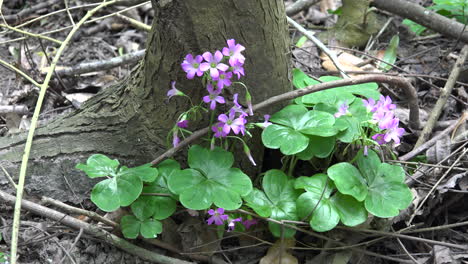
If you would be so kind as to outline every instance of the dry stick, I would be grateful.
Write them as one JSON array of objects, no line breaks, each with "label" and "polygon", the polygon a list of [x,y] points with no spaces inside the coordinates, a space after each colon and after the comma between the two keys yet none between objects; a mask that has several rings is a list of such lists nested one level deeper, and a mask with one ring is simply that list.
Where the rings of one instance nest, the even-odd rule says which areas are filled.
[{"label": "dry stick", "polygon": [[48,197],[43,196],[41,200],[43,203],[53,205],[58,207],[64,210],[69,213],[74,213],[87,216],[95,220],[103,223],[113,227],[117,227],[119,225],[113,221],[94,212],[78,208],[68,205],[64,203]]},{"label": "dry stick", "polygon": [[26,16],[36,11],[41,9],[46,8],[57,3],[62,0],[48,0],[50,1],[43,2],[29,8],[24,9],[17,14],[9,15],[4,16],[4,20],[6,20],[6,22],[15,24],[16,23]]},{"label": "dry stick", "polygon": [[18,74],[24,78],[35,86],[40,88],[41,86],[41,84],[37,82],[28,75],[19,69],[15,67],[7,62],[1,59],[0,60],[0,64],[5,67],[5,68],[14,72]]},{"label": "dry stick", "polygon": [[[458,123],[458,122],[451,125],[441,132],[439,134],[408,153],[398,158],[398,160],[405,161],[406,161],[414,157],[423,151],[427,149],[432,146],[435,142],[439,140],[446,135],[450,134],[452,130],[456,128]],[[468,112],[465,112],[460,119],[464,119],[465,115],[468,116]]]},{"label": "dry stick", "polygon": [[[428,173],[433,170],[433,167],[426,170],[423,170],[426,168],[418,168],[414,174],[405,181],[406,184],[411,187],[414,185],[415,181],[422,176],[426,175]],[[445,157],[440,161],[436,164],[438,165],[442,164],[460,151],[466,146],[468,145],[468,141],[467,141],[464,143],[453,152],[449,155]]]},{"label": "dry stick", "polygon": [[108,60],[88,62],[79,64],[75,66],[62,68],[55,71],[57,75],[64,76],[69,76],[92,72],[97,71],[103,71],[111,69],[119,66],[128,64],[136,62],[144,57],[145,53],[145,50],[141,50],[121,56],[112,58]]},{"label": "dry stick", "polygon": [[[412,86],[406,79],[401,77],[374,74],[372,75],[368,75],[334,81],[308,86],[302,89],[292,91],[279,95],[271,97],[268,99],[253,106],[253,110],[255,111],[280,102],[297,98],[307,94],[333,88],[350,85],[353,85],[372,82],[387,83],[402,86]],[[151,163],[152,165],[156,165],[163,161],[163,160],[172,156],[178,151],[208,133],[211,127],[207,127],[196,131],[181,142],[175,147],[169,149],[156,158]],[[410,116],[416,116],[411,113],[415,109],[411,108],[410,109]],[[419,115],[418,117],[418,123],[419,121]]]},{"label": "dry stick", "polygon": [[288,16],[292,16],[302,11],[319,2],[321,0],[298,0],[286,8],[286,15]]},{"label": "dry stick", "polygon": [[336,57],[335,53],[330,50],[319,40],[310,32],[306,30],[306,29],[289,17],[287,17],[287,21],[297,29],[305,36],[317,45],[331,60],[340,73],[343,78],[348,78],[350,77],[346,74],[344,69],[339,62],[337,57]]},{"label": "dry stick", "polygon": [[8,29],[30,37],[42,38],[49,41],[53,42],[60,45],[62,42],[53,38],[49,37],[39,34],[32,33],[30,32],[15,28],[5,24],[0,24],[0,27],[6,28]]},{"label": "dry stick", "polygon": [[108,5],[118,2],[118,0],[115,0],[107,2],[105,0],[101,4],[88,12],[73,28],[68,34],[57,51],[49,70],[40,87],[40,90],[35,109],[31,122],[30,128],[28,132],[21,164],[19,178],[17,188],[12,231],[11,240],[11,249],[10,253],[11,257],[11,264],[17,264],[17,251],[21,210],[21,202],[23,194],[27,168],[33,139],[38,119],[48,86],[53,74],[55,67],[57,64],[59,59],[74,35],[87,19],[88,19],[96,12],[100,9]]},{"label": "dry stick", "polygon": [[458,58],[443,89],[442,88],[441,93],[434,107],[422,132],[415,145],[415,149],[425,142],[430,136],[435,125],[441,114],[443,109],[445,106],[449,96],[451,95],[454,86],[459,76],[464,63],[468,56],[468,45],[465,45],[462,49]]},{"label": "dry stick", "polygon": [[119,14],[115,15],[120,19],[128,23],[134,27],[141,30],[148,32],[150,32],[152,27],[146,24],[129,17]]},{"label": "dry stick", "polygon": [[337,229],[347,230],[355,232],[361,232],[373,234],[378,235],[382,235],[392,237],[400,238],[414,241],[431,244],[435,245],[439,245],[463,250],[467,250],[468,248],[468,247],[464,245],[460,245],[446,242],[433,240],[417,237],[402,234],[398,233],[387,232],[378,230],[363,229],[347,227],[345,226],[338,226]]},{"label": "dry stick", "polygon": [[[33,213],[59,222],[70,227],[78,230],[83,229],[84,233],[92,236],[96,238],[101,239],[110,244],[140,258],[156,263],[171,264],[187,264],[192,263],[162,255],[137,246],[119,237],[101,229],[98,226],[87,223],[57,211],[23,199],[22,202],[23,208]],[[0,199],[6,203],[11,205],[15,204],[15,197],[0,190]]]},{"label": "dry stick", "polygon": [[[417,207],[414,211],[414,212],[411,216],[408,222],[408,224],[411,224],[412,221],[416,215],[416,214],[421,208],[427,200],[429,197],[437,187],[445,178],[449,173],[450,173],[451,169],[450,167],[440,178],[434,185]],[[459,154],[459,156],[452,165],[451,167],[454,167],[461,159],[465,157],[465,155],[468,151],[468,148],[466,148],[460,156]]]},{"label": "dry stick", "polygon": [[[406,248],[402,242],[401,242],[400,238],[396,238],[397,241],[402,248],[406,255],[416,264],[420,264],[411,254]],[[393,228],[392,226],[392,231],[395,232]]]},{"label": "dry stick", "polygon": [[456,39],[460,38],[461,41],[468,43],[468,32],[464,30],[464,25],[452,19],[447,18],[423,7],[405,0],[394,0],[390,1],[386,0],[373,0],[373,5],[378,8],[411,20],[419,24],[429,28],[446,36]]},{"label": "dry stick", "polygon": [[10,113],[14,113],[18,114],[23,115],[28,113],[28,109],[26,105],[0,105],[0,114]]}]

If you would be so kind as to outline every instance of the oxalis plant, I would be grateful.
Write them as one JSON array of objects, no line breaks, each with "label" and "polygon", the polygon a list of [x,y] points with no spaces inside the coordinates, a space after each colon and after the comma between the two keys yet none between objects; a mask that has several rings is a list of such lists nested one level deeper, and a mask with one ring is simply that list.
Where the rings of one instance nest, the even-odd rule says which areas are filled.
[{"label": "oxalis plant", "polygon": [[[103,211],[110,212],[123,207],[130,207],[132,213],[121,218],[122,233],[127,238],[136,238],[140,235],[146,238],[154,238],[163,231],[161,220],[168,218],[175,212],[178,205],[207,214],[206,225],[217,225],[219,229],[243,231],[258,223],[259,219],[267,219],[297,221],[309,221],[311,228],[319,233],[331,230],[341,223],[346,226],[354,226],[364,223],[370,215],[382,218],[394,217],[412,201],[411,192],[404,182],[405,172],[401,167],[383,162],[381,158],[391,153],[391,144],[398,144],[405,131],[392,111],[396,108],[389,97],[382,96],[377,90],[377,84],[371,83],[335,88],[306,95],[296,99],[284,108],[271,116],[266,115],[263,123],[249,123],[247,119],[253,115],[249,88],[239,81],[244,74],[244,47],[231,38],[225,47],[212,53],[207,51],[201,55],[187,54],[181,65],[188,79],[200,78],[208,93],[197,106],[172,81],[172,87],[167,94],[169,98],[176,96],[186,97],[192,106],[179,116],[168,137],[176,147],[182,138],[191,133],[188,129],[192,122],[199,120],[203,114],[209,114],[212,132],[204,145],[192,145],[188,151],[188,168],[183,168],[176,160],[167,159],[154,168],[149,164],[131,168],[121,166],[119,162],[100,154],[91,155],[85,164],[77,164],[77,168],[83,171],[91,178],[106,178],[93,187],[90,199]],[[277,149],[284,155],[282,168],[269,170],[259,175],[262,179],[256,187],[251,180],[256,179],[255,175],[246,175],[241,169],[233,167],[234,155],[230,150],[234,144],[241,144],[252,165],[256,165],[246,141],[254,127],[262,129],[262,142],[266,148]],[[340,78],[329,76],[321,77],[318,82],[297,69],[293,69],[293,85],[298,89],[323,82],[333,81]],[[284,227],[270,220],[267,225],[274,236],[292,237],[296,230]],[[225,87],[245,90],[245,109],[238,101],[238,92],[233,95],[231,106],[225,98]],[[295,165],[309,163],[318,173],[311,175],[296,175]],[[250,211],[250,215],[243,215],[235,210],[240,208]],[[222,113],[220,105],[228,105],[229,110]]]}]

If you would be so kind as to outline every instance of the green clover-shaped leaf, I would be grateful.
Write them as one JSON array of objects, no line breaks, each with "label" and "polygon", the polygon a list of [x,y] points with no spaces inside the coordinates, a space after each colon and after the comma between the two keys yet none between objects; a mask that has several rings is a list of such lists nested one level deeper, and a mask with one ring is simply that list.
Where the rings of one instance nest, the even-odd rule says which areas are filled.
[{"label": "green clover-shaped leaf", "polygon": [[[263,179],[262,185],[264,192],[256,189],[244,198],[249,206],[260,215],[264,217],[270,217],[276,220],[297,220],[296,209],[296,204],[295,202],[300,193],[300,191],[294,189],[294,180],[290,179],[280,170],[268,170]],[[281,236],[281,226],[274,223],[269,223],[270,231],[277,237]],[[283,233],[284,237],[290,237],[295,234],[295,230],[288,228],[284,228]]]},{"label": "green clover-shaped leaf", "polygon": [[170,197],[160,195],[166,194],[170,195],[172,194],[166,187],[160,186],[158,182],[154,182],[147,186],[143,187],[142,195],[131,205],[131,209],[135,216],[141,220],[151,217],[158,220],[163,220],[170,216],[175,212],[176,208],[176,200]]},{"label": "green clover-shaped leaf", "polygon": [[412,200],[412,194],[409,188],[404,182],[405,174],[403,169],[400,166],[383,163],[379,165],[376,175],[372,178],[372,176],[368,176],[369,180],[369,192],[365,200],[365,206],[368,211],[376,216],[384,218],[385,217],[393,217],[398,215],[400,210],[402,210],[408,207]]},{"label": "green clover-shaped leaf", "polygon": [[138,198],[141,193],[143,185],[141,178],[132,174],[124,174],[108,179],[104,180],[96,184],[92,190],[91,195],[91,200],[102,210],[108,212],[113,211],[117,209],[121,206],[128,206]]},{"label": "green clover-shaped leaf", "polygon": [[284,108],[272,116],[270,120],[275,123],[267,127],[262,134],[262,141],[266,147],[274,149],[280,149],[283,154],[288,155],[296,154],[306,149],[309,144],[309,135],[312,135],[326,137],[332,136],[338,133],[338,131],[333,125],[335,121],[334,116],[328,113],[314,110],[309,111],[304,106],[296,105],[291,105]]},{"label": "green clover-shaped leaf", "polygon": [[296,154],[297,157],[302,160],[309,160],[313,157],[324,158],[328,157],[332,152],[335,146],[336,141],[336,137],[325,137],[313,136],[309,136],[309,143],[306,149],[301,152]]},{"label": "green clover-shaped leaf", "polygon": [[[365,83],[356,85],[339,87],[325,90],[309,94],[295,99],[295,104],[304,104],[310,106],[322,103],[330,105],[336,105],[340,101],[347,101],[349,104],[355,100],[355,95],[360,95],[368,98],[370,97],[375,99],[379,98],[380,94],[377,90],[378,86],[376,83]],[[293,69],[293,84],[298,90],[310,85],[318,84],[319,82],[309,77],[299,69]],[[339,80],[342,78],[332,76],[323,76],[318,79],[322,82],[327,82]]]},{"label": "green clover-shaped leaf", "polygon": [[338,192],[330,197],[335,189],[333,182],[329,180],[326,174],[317,174],[311,177],[300,177],[296,179],[295,188],[301,189],[305,189],[306,193],[301,194],[297,200],[297,211],[300,218],[310,217],[310,225],[315,231],[322,232],[328,231],[334,228],[341,220],[344,225],[353,226],[364,222],[367,218],[367,213],[362,202],[359,202],[351,196],[345,195]]},{"label": "green clover-shaped leaf", "polygon": [[152,168],[150,163],[139,166],[131,168],[127,168],[126,166],[122,166],[117,174],[121,175],[128,174],[138,177],[140,177],[142,181],[147,182],[151,182],[155,180],[158,174],[158,170],[156,168]]},{"label": "green clover-shaped leaf", "polygon": [[338,190],[343,194],[351,195],[359,201],[362,201],[366,198],[368,190],[366,182],[364,178],[361,174],[358,169],[351,164],[346,162],[341,162],[343,163],[338,163],[328,168],[327,172],[329,177],[333,180]]},{"label": "green clover-shaped leaf", "polygon": [[179,195],[180,202],[187,208],[195,210],[200,210],[207,209],[214,203],[217,207],[221,207],[227,210],[233,210],[239,208],[242,204],[241,196],[245,196],[252,191],[252,184],[250,178],[239,169],[231,167],[234,161],[232,153],[226,151],[220,148],[216,148],[211,150],[196,145],[189,148],[188,161],[190,168],[180,171],[174,173],[169,176],[168,183],[169,189],[174,193]]},{"label": "green clover-shaped leaf", "polygon": [[137,238],[138,234],[141,234],[145,238],[156,238],[158,234],[162,233],[162,223],[158,221],[153,219],[149,219],[141,220],[132,215],[126,215],[121,218],[121,226],[122,232],[125,237],[129,239],[133,239]]},{"label": "green clover-shaped leaf", "polygon": [[119,165],[119,160],[113,160],[104,155],[100,154],[94,154],[89,157],[86,164],[80,163],[76,165],[76,168],[81,170],[85,172],[90,178],[104,177],[109,176],[113,176],[117,173],[117,169]]}]

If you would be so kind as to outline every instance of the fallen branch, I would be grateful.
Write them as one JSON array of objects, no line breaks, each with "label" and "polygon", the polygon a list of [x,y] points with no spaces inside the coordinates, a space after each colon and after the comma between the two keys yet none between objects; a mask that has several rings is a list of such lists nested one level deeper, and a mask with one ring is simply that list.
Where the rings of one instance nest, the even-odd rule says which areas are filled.
[{"label": "fallen branch", "polygon": [[417,23],[433,30],[453,39],[459,39],[468,44],[468,31],[464,31],[465,27],[464,25],[456,21],[443,16],[421,6],[404,0],[373,0],[373,5],[378,8],[411,20]]},{"label": "fallen branch", "polygon": [[42,9],[47,8],[61,1],[62,0],[48,0],[50,1],[43,2],[33,6],[32,7],[21,10],[20,12],[16,14],[8,15],[3,16],[3,19],[8,23],[16,24],[26,17],[27,16],[36,11]]},{"label": "fallen branch", "polygon": [[298,0],[286,8],[286,12],[287,16],[292,16],[302,11],[319,2],[321,1],[319,0]]},{"label": "fallen branch", "polygon": [[[101,61],[97,61],[82,63],[72,67],[68,67],[57,69],[56,68],[55,73],[63,77],[68,76],[77,75],[97,71],[103,71],[111,69],[119,66],[128,64],[136,62],[143,58],[145,54],[145,50],[140,50],[135,52],[123,55],[124,56],[115,57],[108,60]],[[48,71],[48,67],[43,70]]]},{"label": "fallen branch", "polygon": [[456,62],[444,87],[441,91],[440,95],[427,121],[426,125],[422,131],[416,143],[414,148],[418,147],[426,141],[432,133],[432,131],[444,108],[448,98],[451,94],[454,86],[459,76],[462,69],[464,63],[468,56],[468,45],[465,45],[461,51],[459,56]]},{"label": "fallen branch", "polygon": [[[456,122],[451,125],[436,136],[431,139],[428,141],[422,144],[408,153],[398,158],[398,159],[402,161],[406,161],[414,157],[423,151],[427,149],[432,146],[435,142],[439,140],[446,135],[450,134],[454,129],[458,126],[459,122]],[[468,112],[465,112],[460,119],[460,120],[464,120],[468,116]]]},{"label": "fallen branch", "polygon": [[[305,87],[305,88],[296,90],[272,97],[253,106],[253,110],[255,111],[280,102],[297,98],[307,94],[333,88],[372,82],[387,83],[402,86],[412,86],[407,79],[400,77],[375,74],[371,75],[368,75],[322,83]],[[203,136],[210,131],[210,126],[196,131],[178,144],[177,146],[169,149],[151,162],[152,165],[156,165],[163,161],[163,160],[172,156],[178,151]],[[419,124],[419,108],[412,107],[414,108],[410,108],[410,117],[415,118],[415,123]],[[412,111],[418,111],[417,115]]]},{"label": "fallen branch", "polygon": [[18,114],[23,115],[28,113],[28,109],[26,105],[0,105],[0,114],[10,113],[14,113]]},{"label": "fallen branch", "polygon": [[[22,202],[22,207],[27,210],[33,213],[53,220],[75,229],[78,230],[82,229],[85,234],[95,237],[133,255],[154,263],[171,264],[190,264],[193,263],[173,258],[162,255],[137,246],[131,243],[126,240],[108,232],[98,227],[98,226],[87,223],[65,214],[49,208],[23,199]],[[15,197],[0,190],[0,200],[4,201],[6,204],[13,205],[15,204]]]}]

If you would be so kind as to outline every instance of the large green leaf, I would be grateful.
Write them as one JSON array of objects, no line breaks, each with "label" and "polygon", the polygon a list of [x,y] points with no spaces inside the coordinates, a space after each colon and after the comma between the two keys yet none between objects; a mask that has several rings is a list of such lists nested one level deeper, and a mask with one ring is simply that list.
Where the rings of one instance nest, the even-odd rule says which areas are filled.
[{"label": "large green leaf", "polygon": [[187,208],[195,210],[200,210],[207,209],[214,203],[217,207],[221,207],[227,210],[233,210],[239,208],[242,204],[241,196],[249,194],[252,190],[252,184],[250,178],[239,169],[231,167],[233,163],[233,154],[217,147],[213,151],[196,145],[189,148],[189,164],[191,168],[175,172],[170,175],[168,181],[169,189],[174,193],[179,195],[180,202]]},{"label": "large green leaf", "polygon": [[404,184],[404,180],[405,174],[403,169],[400,166],[383,163],[379,165],[377,173],[373,179],[369,183],[369,192],[365,201],[365,206],[368,211],[378,217],[393,217],[398,215],[399,211],[408,207],[412,200],[412,195],[410,190],[406,184]]},{"label": "large green leaf", "polygon": [[76,168],[81,170],[85,172],[90,178],[104,177],[109,176],[113,176],[116,174],[119,164],[119,160],[112,160],[106,156],[101,154],[94,154],[89,157],[86,164],[80,163],[76,165]]},{"label": "large green leaf", "polygon": [[150,219],[141,220],[132,215],[126,215],[121,218],[121,226],[122,232],[125,238],[132,239],[137,238],[139,233],[145,238],[156,238],[158,234],[162,233],[162,223],[156,220]]},{"label": "large green leaf", "polygon": [[341,141],[346,143],[350,143],[356,140],[360,137],[361,133],[360,129],[361,129],[360,121],[355,117],[353,116],[340,116],[336,121],[336,125],[340,131],[342,128],[346,128],[337,135],[337,138]]},{"label": "large green leaf", "polygon": [[[162,220],[168,217],[174,213],[176,209],[176,202],[173,198],[169,197],[153,195],[141,195],[131,206],[132,211],[136,217],[142,220],[152,217],[155,219]],[[167,188],[160,186],[156,183],[151,184],[151,185],[143,187],[143,193],[150,194],[171,194]]]},{"label": "large green leaf", "polygon": [[[294,189],[294,180],[289,179],[281,170],[268,170],[263,179],[262,185],[264,193],[259,190],[255,191],[244,198],[249,206],[260,215],[277,220],[297,220],[296,209],[296,204],[295,202],[300,193],[300,192]],[[269,223],[270,231],[277,237],[281,236],[281,226],[274,223]],[[284,228],[283,233],[284,237],[290,237],[295,234],[295,230],[288,228]]]},{"label": "large green leaf", "polygon": [[267,127],[262,133],[262,140],[265,146],[269,148],[277,149],[279,148],[283,154],[288,155],[296,154],[306,149],[309,144],[309,135],[328,137],[336,135],[339,131],[334,125],[335,119],[332,114],[325,112],[313,110],[309,111],[304,107],[299,105],[290,105],[275,113],[270,120],[275,123]]},{"label": "large green leaf", "polygon": [[340,217],[342,223],[347,226],[355,226],[361,224],[367,220],[368,214],[366,210],[363,202],[357,201],[354,197],[337,192],[337,193],[331,197],[331,201],[334,205]]},{"label": "large green leaf", "polygon": [[357,155],[356,163],[358,168],[362,175],[366,178],[367,182],[373,182],[378,172],[380,164],[381,164],[380,158],[378,157],[377,153],[370,149],[369,148],[367,156],[365,156],[363,151],[359,151]]},{"label": "large green leaf", "polygon": [[143,185],[141,178],[137,176],[130,174],[124,174],[108,179],[102,181],[96,184],[92,190],[91,195],[91,200],[102,210],[108,212],[113,211],[117,209],[121,206],[128,206],[138,198],[141,193]]},{"label": "large green leaf", "polygon": [[324,158],[328,157],[332,152],[335,146],[336,141],[336,137],[325,137],[313,136],[309,136],[309,143],[306,149],[301,152],[296,154],[297,157],[302,160],[309,160],[313,157]]},{"label": "large green leaf", "polygon": [[297,131],[292,128],[274,124],[272,124],[265,129],[262,133],[262,140],[264,145],[268,148],[275,149],[279,148],[281,152],[285,155],[292,155],[300,152],[304,150],[308,146],[309,142],[309,138],[305,135]]},{"label": "large green leaf", "polygon": [[300,218],[310,217],[309,223],[314,231],[323,232],[331,230],[339,223],[340,218],[344,225],[352,226],[363,223],[367,218],[367,212],[364,208],[363,203],[358,201],[352,197],[336,192],[332,197],[331,195],[335,189],[332,181],[327,180],[328,178],[326,174],[317,174],[311,177],[300,177],[296,179],[295,188],[305,189],[307,192],[302,194],[297,200],[297,212]]},{"label": "large green leaf", "polygon": [[327,172],[329,176],[334,182],[338,190],[343,194],[351,195],[359,201],[363,201],[366,197],[368,192],[366,182],[365,180],[358,170],[358,169],[349,163],[345,162],[341,162],[343,163],[338,163],[328,168]]},{"label": "large green leaf", "polygon": [[118,173],[119,175],[123,175],[128,174],[136,177],[140,177],[142,181],[147,182],[151,182],[155,180],[158,175],[158,171],[156,168],[152,168],[150,163],[136,167],[130,168],[125,167],[125,166],[121,167]]},{"label": "large green leaf", "polygon": [[[336,105],[340,101],[346,101],[350,103],[355,99],[355,95],[360,95],[368,98],[369,97],[376,99],[378,99],[380,95],[377,90],[378,86],[376,83],[365,83],[356,85],[346,86],[329,89],[309,94],[296,99],[295,101],[297,104],[314,105],[321,103],[332,105]],[[309,85],[317,84],[319,82],[309,77],[298,69],[294,69],[293,74],[293,83],[297,89],[301,89]],[[341,78],[333,76],[323,76],[318,79],[323,82],[326,82],[340,80]]]}]

